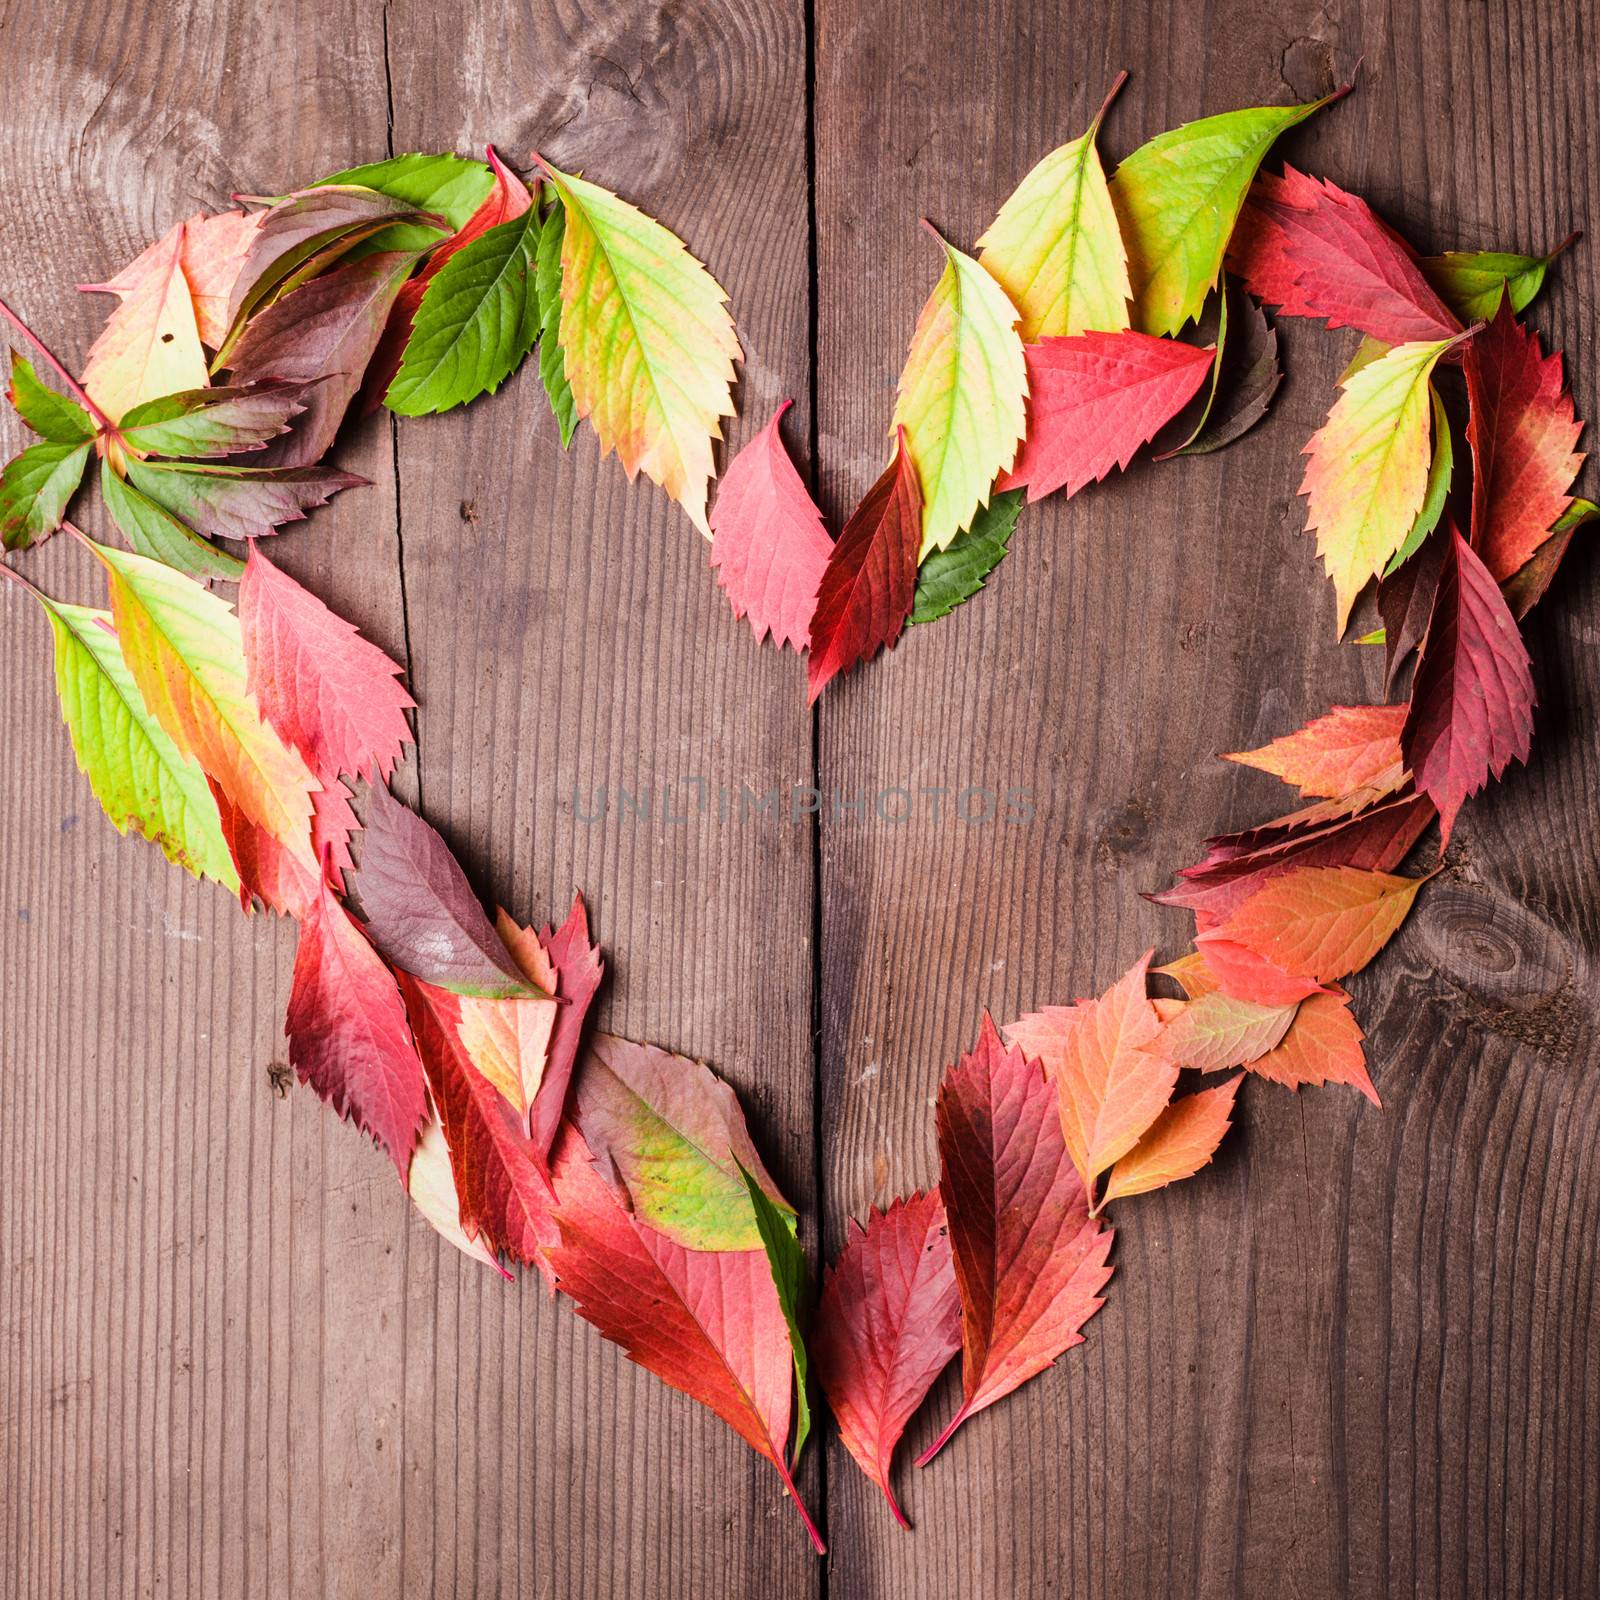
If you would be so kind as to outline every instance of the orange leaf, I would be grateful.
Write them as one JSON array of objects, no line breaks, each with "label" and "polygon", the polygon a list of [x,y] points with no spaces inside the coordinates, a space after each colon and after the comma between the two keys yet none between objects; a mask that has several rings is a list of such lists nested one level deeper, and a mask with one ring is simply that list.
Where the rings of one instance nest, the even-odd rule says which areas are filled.
[{"label": "orange leaf", "polygon": [[1217,1087],[1195,1093],[1168,1105],[1132,1152],[1118,1161],[1112,1170],[1099,1204],[1101,1209],[1112,1199],[1150,1191],[1195,1174],[1210,1162],[1217,1147],[1230,1124],[1230,1116],[1242,1074]]},{"label": "orange leaf", "polygon": [[1223,758],[1273,774],[1310,797],[1339,797],[1388,777],[1390,769],[1403,764],[1399,738],[1408,708],[1401,706],[1338,706],[1296,731],[1255,750],[1227,754]]},{"label": "orange leaf", "polygon": [[1218,1071],[1248,1063],[1276,1046],[1290,1025],[1297,1009],[1294,1005],[1269,1006],[1231,997],[1218,990],[1191,1001],[1170,1021],[1152,1051],[1177,1067],[1187,1067],[1202,1071]]},{"label": "orange leaf", "polygon": [[1316,979],[1320,983],[1331,982],[1363,968],[1393,935],[1409,911],[1423,879],[1346,867],[1303,867],[1274,878],[1240,905],[1217,931],[1219,936],[1239,942],[1284,970]]},{"label": "orange leaf", "polygon": [[1259,1005],[1278,1007],[1295,1004],[1320,988],[1315,980],[1288,973],[1247,947],[1215,931],[1197,935],[1197,947],[1221,992],[1232,998],[1251,1001]]},{"label": "orange leaf", "polygon": [[[486,998],[461,995],[458,1034],[463,1048],[477,1069],[519,1113],[525,1113],[542,1079],[558,1003],[554,998]],[[497,912],[496,928],[508,949],[529,980],[547,996],[555,996],[558,975],[533,928],[523,928],[502,909]]]},{"label": "orange leaf", "polygon": [[1356,1088],[1377,1107],[1382,1104],[1367,1071],[1362,1043],[1364,1035],[1352,1012],[1348,995],[1341,988],[1313,995],[1301,1004],[1283,1040],[1273,1049],[1247,1064],[1250,1071],[1261,1077],[1295,1089],[1304,1084],[1319,1086],[1325,1083],[1347,1084]]}]

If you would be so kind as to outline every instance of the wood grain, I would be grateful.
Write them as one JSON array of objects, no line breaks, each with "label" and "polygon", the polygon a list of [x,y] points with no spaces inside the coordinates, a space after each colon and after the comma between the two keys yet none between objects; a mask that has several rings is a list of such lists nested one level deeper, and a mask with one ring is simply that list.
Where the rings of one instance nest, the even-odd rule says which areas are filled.
[{"label": "wood grain", "polygon": [[[1398,946],[1356,985],[1385,1113],[1346,1093],[1247,1089],[1239,1129],[1215,1167],[1192,1184],[1121,1205],[1110,1302],[1057,1371],[974,1422],[926,1472],[900,1469],[916,1536],[904,1537],[836,1446],[829,1473],[832,1595],[1571,1595],[1592,1589],[1600,1477],[1593,1468],[1595,1258],[1584,1231],[1600,1200],[1595,1033],[1596,863],[1579,822],[1600,772],[1594,732],[1593,565],[1579,563],[1533,632],[1544,703],[1534,763],[1464,817],[1449,877],[1432,887]],[[931,799],[902,827],[824,819],[821,880],[826,1239],[836,1249],[845,1217],[937,1175],[930,1104],[943,1064],[973,1038],[983,1005],[1001,1017],[1103,988],[1149,944],[1177,954],[1186,920],[1140,901],[1212,831],[1271,815],[1273,783],[1211,759],[1377,690],[1376,664],[1334,641],[1330,597],[1303,529],[1297,450],[1317,425],[1354,338],[1295,323],[1284,328],[1291,378],[1270,421],[1223,455],[1135,470],[1074,500],[1025,508],[1010,555],[983,596],[828,696],[821,713],[821,785],[849,795],[881,785],[1030,791],[1038,817],[1024,827],[932,819]],[[848,4],[820,0],[817,9],[818,414],[827,509],[841,516],[874,474],[906,339],[938,269],[917,217],[968,246],[1033,160],[1084,127],[1118,68],[1134,70],[1101,139],[1109,162],[1165,126],[1233,106],[1321,94],[1365,55],[1360,93],[1284,142],[1280,152],[1365,194],[1430,248],[1539,246],[1583,225],[1596,197],[1573,38],[1594,27],[1588,9],[1393,7],[1298,5]],[[1571,351],[1597,282],[1592,256],[1561,275],[1535,321]],[[958,1393],[951,1373],[909,1431],[905,1459],[930,1440]],[[1597,383],[1577,349],[1578,409],[1592,413]]]},{"label": "wood grain", "polygon": [[[904,1536],[834,1442],[806,1470],[834,1551],[815,1563],[772,1477],[717,1421],[635,1369],[530,1282],[501,1287],[410,1218],[386,1163],[304,1092],[274,1092],[293,935],[113,834],[74,769],[50,687],[46,630],[9,585],[0,596],[7,735],[0,743],[0,1194],[0,1597],[329,1595],[786,1596],[1580,1596],[1600,1571],[1600,1363],[1594,1240],[1600,1227],[1600,869],[1590,843],[1600,776],[1600,576],[1580,550],[1530,630],[1541,703],[1533,764],[1464,812],[1448,864],[1394,948],[1356,986],[1384,1112],[1347,1093],[1247,1089],[1238,1134],[1202,1179],[1122,1205],[1111,1297],[1082,1348],[900,1480],[917,1532]],[[1354,336],[1287,324],[1288,382],[1272,418],[1240,445],[1029,509],[990,591],[804,711],[799,670],[731,622],[687,519],[580,436],[563,455],[531,373],[463,413],[356,429],[338,457],[375,480],[278,540],[273,552],[414,670],[422,754],[404,778],[492,894],[522,918],[558,916],[581,887],[614,965],[607,1025],[706,1057],[737,1084],[782,1184],[837,1248],[845,1217],[936,1175],[930,1098],[987,1004],[999,1016],[1103,987],[1151,943],[1176,953],[1185,921],[1140,900],[1211,831],[1271,814],[1273,782],[1211,756],[1286,731],[1329,703],[1376,693],[1376,664],[1332,639],[1332,603],[1303,530],[1297,451],[1321,418]],[[1320,92],[1364,55],[1360,92],[1283,143],[1281,152],[1362,192],[1425,247],[1541,248],[1600,219],[1586,52],[1600,29],[1594,4],[1447,8],[1417,0],[1168,0],[1149,7],[941,0],[539,0],[525,7],[167,0],[143,10],[0,3],[9,97],[0,106],[0,291],[78,360],[103,308],[73,294],[190,210],[397,149],[533,150],[618,188],[679,231],[730,290],[746,351],[735,448],[790,394],[834,519],[876,475],[906,339],[939,265],[919,215],[968,246],[1034,159],[1081,129],[1119,67],[1134,71],[1101,140],[1109,160],[1189,116]],[[1592,250],[1564,259],[1533,320],[1570,358],[1580,414],[1600,401],[1583,319],[1600,289]],[[818,784],[817,825],[741,817],[738,794]],[[94,576],[62,540],[21,563],[54,593],[92,598]],[[1032,821],[962,821],[961,791],[1026,791]],[[907,1461],[953,1405],[951,1372],[907,1436]],[[913,819],[885,822],[873,797],[912,789]],[[820,1002],[822,1103],[812,1103],[812,1003]]]}]

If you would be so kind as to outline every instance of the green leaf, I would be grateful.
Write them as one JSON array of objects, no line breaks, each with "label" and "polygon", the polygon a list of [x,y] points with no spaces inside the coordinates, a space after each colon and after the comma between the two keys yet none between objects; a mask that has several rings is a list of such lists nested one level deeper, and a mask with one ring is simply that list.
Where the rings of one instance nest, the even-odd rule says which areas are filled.
[{"label": "green leaf", "polygon": [[734,1157],[751,1200],[757,1225],[788,1332],[793,1356],[796,1384],[796,1403],[794,1441],[790,1458],[791,1470],[798,1461],[810,1430],[808,1356],[803,1332],[810,1313],[810,1284],[807,1260],[793,1230],[795,1221],[775,1206],[758,1182]]},{"label": "green leaf", "polygon": [[177,393],[148,401],[126,412],[118,426],[125,443],[136,452],[171,457],[212,457],[259,448],[288,431],[289,420],[304,409],[300,398],[306,385],[269,380],[232,387],[216,387]]},{"label": "green leaf", "polygon": [[1405,541],[1389,562],[1382,575],[1387,578],[1417,551],[1438,524],[1448,496],[1453,469],[1453,442],[1448,418],[1438,394],[1430,381],[1434,447],[1423,505]]},{"label": "green leaf", "polygon": [[101,492],[113,521],[135,551],[199,579],[240,580],[246,563],[217,547],[109,469],[102,468]]},{"label": "green leaf", "polygon": [[385,395],[385,403],[399,414],[412,416],[445,411],[485,393],[492,393],[529,353],[539,336],[539,310],[533,270],[540,232],[536,209],[530,205],[520,216],[489,229],[450,258],[429,284],[416,315],[400,369]]},{"label": "green leaf", "polygon": [[1162,461],[1188,452],[1205,429],[1216,401],[1220,379],[1227,351],[1229,286],[1225,277],[1219,275],[1213,357],[1210,379],[1198,416],[1191,430],[1181,443],[1161,452],[1155,459]]},{"label": "green leaf", "polygon": [[46,387],[39,379],[31,363],[17,352],[12,351],[11,380],[8,397],[25,424],[49,443],[76,444],[92,441],[96,432],[95,423],[87,411],[74,400]]},{"label": "green leaf", "polygon": [[920,564],[910,623],[927,623],[944,616],[978,592],[1007,552],[1025,494],[1021,489],[995,494],[986,507],[977,513],[970,528],[957,536],[945,550],[931,552]]},{"label": "green leaf", "polygon": [[560,339],[561,305],[561,253],[565,222],[564,208],[558,194],[544,221],[539,238],[535,277],[541,332],[539,351],[539,372],[550,405],[557,422],[563,449],[568,447],[576,426],[577,416],[571,389],[566,379],[563,350]]},{"label": "green leaf", "polygon": [[1573,242],[1574,234],[1543,258],[1503,252],[1452,252],[1422,260],[1420,265],[1432,285],[1466,324],[1494,317],[1504,291],[1509,291],[1512,312],[1519,313],[1540,293],[1549,265]]},{"label": "green leaf", "polygon": [[1351,642],[1357,645],[1384,645],[1386,641],[1386,629],[1381,626],[1355,639]]},{"label": "green leaf", "polygon": [[1135,327],[1150,334],[1173,334],[1199,315],[1208,292],[1216,285],[1227,244],[1250,184],[1273,142],[1284,132],[1349,91],[1348,86],[1314,102],[1296,106],[1247,108],[1198,120],[1157,136],[1131,154],[1115,172],[1109,186],[1128,250]]},{"label": "green leaf", "polygon": [[74,444],[45,441],[27,448],[0,471],[0,540],[6,549],[23,549],[55,532],[60,526],[68,504],[81,483],[91,449],[89,442]]},{"label": "green leaf", "polygon": [[[371,188],[423,211],[441,214],[455,231],[461,229],[490,193],[495,179],[487,163],[450,154],[409,153],[342,171],[319,180],[313,187],[329,185],[358,185]],[[399,224],[387,232],[375,247],[383,250],[422,249],[438,237],[436,229]],[[396,242],[389,241],[409,231],[417,237]]]},{"label": "green leaf", "polygon": [[79,766],[114,826],[124,835],[131,826],[162,849],[168,859],[199,877],[210,877],[237,893],[239,881],[222,832],[217,806],[199,764],[183,754],[150,714],[124,660],[107,612],[53,601],[38,595],[53,629],[58,696]]}]

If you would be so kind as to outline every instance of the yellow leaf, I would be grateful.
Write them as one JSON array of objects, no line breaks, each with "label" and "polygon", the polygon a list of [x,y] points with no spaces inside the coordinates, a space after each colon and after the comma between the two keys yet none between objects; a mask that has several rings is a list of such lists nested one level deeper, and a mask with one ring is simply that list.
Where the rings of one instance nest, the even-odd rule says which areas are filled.
[{"label": "yellow leaf", "polygon": [[1196,1093],[1167,1105],[1135,1148],[1113,1166],[1098,1208],[1116,1198],[1147,1192],[1195,1174],[1208,1164],[1230,1124],[1230,1116],[1242,1074],[1214,1088]]}]

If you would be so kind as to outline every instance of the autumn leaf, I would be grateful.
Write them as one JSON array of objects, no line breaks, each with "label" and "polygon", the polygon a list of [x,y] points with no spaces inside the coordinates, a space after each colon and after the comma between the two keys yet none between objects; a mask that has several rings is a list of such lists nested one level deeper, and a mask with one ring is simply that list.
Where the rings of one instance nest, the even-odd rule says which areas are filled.
[{"label": "autumn leaf", "polygon": [[513,1278],[492,1250],[479,1239],[469,1238],[461,1225],[459,1204],[447,1146],[440,1121],[430,1102],[427,1118],[415,1145],[405,1180],[407,1192],[413,1203],[439,1235],[468,1257],[490,1267],[508,1282]]},{"label": "autumn leaf", "polygon": [[1217,930],[1219,936],[1240,943],[1287,972],[1303,974],[1321,983],[1332,982],[1362,969],[1394,934],[1404,920],[1424,879],[1345,867],[1297,867],[1257,889]]},{"label": "autumn leaf", "polygon": [[1400,345],[1347,378],[1326,423],[1304,449],[1310,459],[1299,492],[1309,498],[1307,526],[1318,534],[1318,550],[1335,585],[1341,634],[1360,589],[1381,571],[1406,539],[1425,500],[1429,472],[1430,376],[1439,359],[1454,341],[1450,339]]},{"label": "autumn leaf", "polygon": [[1218,989],[1228,996],[1271,1007],[1295,1004],[1320,988],[1315,980],[1287,972],[1249,948],[1213,930],[1198,933],[1196,945],[1216,980]]},{"label": "autumn leaf", "polygon": [[59,530],[70,502],[82,482],[92,448],[90,444],[44,442],[29,446],[0,470],[0,541],[7,550],[26,549]]},{"label": "autumn leaf", "polygon": [[400,682],[402,668],[286,573],[279,571],[252,543],[237,602],[249,684],[266,719],[325,783],[339,773],[388,779],[411,733],[405,713],[416,704]]},{"label": "autumn leaf", "polygon": [[792,1498],[820,1554],[825,1548],[793,1486],[783,1455],[791,1417],[793,1361],[784,1320],[764,1251],[693,1252],[638,1223],[624,1211],[585,1159],[559,1160],[554,1170],[560,1242],[547,1252],[561,1289],[571,1296],[580,1315],[642,1367],[714,1412],[775,1468]]},{"label": "autumn leaf", "polygon": [[560,1007],[556,999],[558,972],[533,928],[522,928],[501,908],[495,919],[496,931],[529,982],[551,999],[459,997],[459,1038],[473,1064],[525,1119],[541,1084],[549,1056],[551,1038]]},{"label": "autumn leaf", "polygon": [[1248,1063],[1248,1070],[1258,1076],[1296,1090],[1302,1085],[1345,1084],[1357,1088],[1375,1107],[1382,1104],[1367,1072],[1362,1044],[1364,1035],[1353,1014],[1348,994],[1336,986],[1329,991],[1309,996],[1296,1010],[1288,1031],[1274,1048]]},{"label": "autumn leaf", "polygon": [[894,1201],[885,1212],[871,1211],[865,1226],[847,1222],[845,1246],[825,1277],[812,1342],[812,1357],[846,1450],[883,1494],[898,1523],[910,1526],[894,1496],[890,1477],[893,1454],[906,1426],[942,1370],[961,1347],[961,1313],[944,1204],[937,1189]]},{"label": "autumn leaf", "polygon": [[[448,153],[421,153],[411,152],[343,170],[318,181],[312,188],[355,186],[375,191],[420,213],[440,218],[451,230],[461,230],[492,196],[496,172],[483,161]],[[370,248],[422,250],[438,240],[439,229],[435,225],[397,222],[367,242]]]},{"label": "autumn leaf", "polygon": [[1027,347],[1030,396],[1030,430],[1013,468],[1000,477],[1000,488],[1027,487],[1030,504],[1064,485],[1069,497],[1090,482],[1102,480],[1114,467],[1125,469],[1138,449],[1184,408],[1210,373],[1215,351],[1131,331],[1116,334],[1090,333],[1072,338],[1048,338]]},{"label": "autumn leaf", "polygon": [[1384,621],[1383,640],[1385,647],[1385,688],[1389,690],[1406,658],[1421,642],[1426,632],[1452,532],[1449,526],[1436,527],[1410,560],[1384,575],[1377,590],[1377,608]]},{"label": "autumn leaf", "polygon": [[1028,369],[1016,328],[1018,313],[991,275],[925,224],[946,255],[945,269],[921,311],[899,383],[890,434],[910,456],[922,494],[922,533],[918,559],[947,546],[986,503],[997,474],[1010,467],[1027,424]]},{"label": "autumn leaf", "polygon": [[362,853],[356,884],[368,931],[382,956],[393,966],[432,986],[453,993],[494,998],[544,997],[528,980],[490,923],[449,847],[430,824],[394,798],[383,783],[371,784]]},{"label": "autumn leaf", "polygon": [[1109,106],[1128,75],[1120,72],[1086,132],[1046,155],[1026,176],[978,242],[980,264],[996,278],[1019,313],[1021,338],[1030,343],[1046,335],[1074,335],[1088,331],[1118,331],[1128,326],[1129,283],[1125,249],[1095,142]]},{"label": "autumn leaf", "polygon": [[1487,567],[1453,528],[1449,529],[1431,617],[1414,678],[1402,745],[1417,786],[1438,805],[1443,842],[1447,842],[1461,804],[1491,778],[1499,778],[1513,759],[1526,762],[1531,742],[1534,695],[1529,656],[1513,615]]},{"label": "autumn leaf", "polygon": [[1296,731],[1255,750],[1227,754],[1223,758],[1275,775],[1307,796],[1338,796],[1378,780],[1402,762],[1400,735],[1407,714],[1404,706],[1338,706]]},{"label": "autumn leaf", "polygon": [[737,618],[747,616],[758,645],[770,631],[776,645],[805,649],[818,592],[833,546],[820,515],[783,444],[778,427],[791,402],[785,400],[768,424],[734,458],[721,479],[710,517],[713,539],[710,562]]},{"label": "autumn leaf", "polygon": [[418,258],[413,252],[397,251],[366,255],[333,268],[297,286],[251,317],[225,361],[236,385],[272,378],[305,384],[306,409],[288,438],[278,441],[264,454],[264,464],[282,468],[308,468],[327,452],[377,346],[392,307]]},{"label": "autumn leaf", "polygon": [[1468,347],[1464,362],[1469,400],[1467,436],[1474,464],[1471,542],[1496,582],[1506,582],[1532,555],[1570,504],[1569,490],[1585,457],[1573,450],[1583,426],[1575,417],[1572,397],[1564,391],[1561,353],[1543,356],[1538,335],[1522,327],[1504,301],[1487,328]]},{"label": "autumn leaf", "polygon": [[1003,1030],[1009,1042],[1039,1063],[1059,1091],[1061,1120],[1067,1148],[1086,1190],[1091,1192],[1095,1178],[1132,1147],[1170,1099],[1178,1070],[1159,1055],[1146,1049],[1159,1034],[1161,1026],[1146,995],[1146,978],[1151,952],[1147,953],[1101,998],[1026,1016]]},{"label": "autumn leaf", "polygon": [[209,380],[189,286],[182,269],[185,224],[179,223],[119,276],[104,284],[79,286],[83,292],[116,294],[120,301],[90,350],[83,373],[83,386],[113,423],[139,403],[168,394],[206,387]]},{"label": "autumn leaf", "polygon": [[1193,999],[1165,1027],[1157,1048],[1159,1055],[1173,1065],[1208,1072],[1246,1065],[1273,1048],[1283,1038],[1296,1013],[1296,1004],[1266,1004],[1225,994],[1219,989]]},{"label": "autumn leaf", "polygon": [[52,629],[56,690],[78,764],[112,824],[123,835],[131,827],[160,847],[168,859],[199,877],[210,877],[234,892],[239,887],[205,775],[197,763],[180,750],[148,710],[118,644],[108,612],[52,600],[6,569],[39,603]]},{"label": "autumn leaf", "polygon": [[707,539],[711,538],[704,505],[713,469],[712,444],[721,437],[719,417],[733,414],[730,387],[741,352],[722,288],[672,233],[625,201],[594,184],[558,171],[536,154],[563,204],[561,346],[576,413],[595,426],[602,455],[616,451],[630,479],[641,469],[683,507]]},{"label": "autumn leaf", "polygon": [[1547,538],[1518,572],[1501,586],[1512,615],[1520,622],[1546,593],[1577,529],[1600,518],[1600,507],[1593,501],[1578,497],[1573,499],[1567,511],[1558,519]]},{"label": "autumn leaf", "polygon": [[43,439],[52,444],[74,446],[94,441],[96,422],[78,402],[47,387],[39,378],[32,364],[18,352],[11,351],[11,374],[7,397],[25,424]]},{"label": "autumn leaf", "polygon": [[1423,502],[1404,541],[1385,566],[1381,577],[1388,578],[1417,553],[1439,524],[1449,495],[1454,465],[1454,444],[1449,419],[1436,387],[1430,382],[1430,399],[1432,419],[1432,454]]},{"label": "autumn leaf", "polygon": [[558,200],[548,209],[541,227],[536,261],[535,282],[541,328],[538,355],[539,375],[557,425],[562,449],[568,448],[577,423],[577,411],[571,388],[567,380],[561,334],[562,251],[565,234],[565,210]]},{"label": "autumn leaf", "polygon": [[448,1146],[463,1233],[495,1252],[527,1264],[554,1240],[551,1190],[514,1111],[472,1064],[460,1042],[458,996],[401,971],[397,976],[407,1015]]},{"label": "autumn leaf", "polygon": [[1228,252],[1228,263],[1255,297],[1279,307],[1281,314],[1323,319],[1330,328],[1354,327],[1389,346],[1447,339],[1461,331],[1461,324],[1434,291],[1410,247],[1360,199],[1327,180],[1309,176],[1286,164],[1281,179],[1265,173],[1255,183]]},{"label": "autumn leaf", "polygon": [[269,441],[289,431],[290,421],[304,410],[302,385],[269,380],[238,387],[210,388],[174,394],[141,403],[126,412],[118,429],[122,443],[137,454],[171,457],[219,457],[262,449]]},{"label": "autumn leaf", "polygon": [[230,606],[192,579],[142,555],[89,544],[106,571],[115,625],[125,661],[150,713],[182,752],[194,758],[248,820],[304,859],[314,879],[318,867],[310,852],[309,831],[316,780],[297,753],[285,746],[265,723],[248,688],[239,621]]},{"label": "autumn leaf", "polygon": [[185,221],[181,253],[181,267],[189,288],[198,331],[202,344],[215,351],[223,345],[230,327],[229,307],[233,289],[251,249],[264,214],[234,211],[210,215],[201,213]]},{"label": "autumn leaf", "polygon": [[1252,180],[1271,146],[1283,132],[1350,92],[1348,85],[1317,101],[1297,106],[1246,108],[1198,120],[1157,136],[1135,151],[1116,169],[1109,187],[1126,245],[1133,296],[1133,326],[1152,335],[1174,334],[1199,315],[1206,296],[1216,285],[1229,239]]},{"label": "autumn leaf", "polygon": [[1420,264],[1432,285],[1465,323],[1493,319],[1505,294],[1513,313],[1519,313],[1540,293],[1549,265],[1579,237],[1572,233],[1545,256],[1536,257],[1504,252],[1452,252],[1422,260]]},{"label": "autumn leaf", "polygon": [[228,463],[143,461],[130,457],[126,463],[128,478],[142,496],[201,534],[237,540],[269,536],[283,523],[303,519],[306,511],[324,504],[344,488],[367,486],[371,480],[327,466],[279,467],[246,467]]},{"label": "autumn leaf", "polygon": [[1233,305],[1220,321],[1212,390],[1205,409],[1187,440],[1166,454],[1178,456],[1212,454],[1239,439],[1266,415],[1283,377],[1276,333],[1255,301],[1237,291],[1231,281],[1224,279],[1222,286],[1223,303]]},{"label": "autumn leaf", "polygon": [[165,508],[131,486],[112,470],[100,474],[101,494],[112,520],[136,552],[172,567],[196,579],[219,579],[236,582],[242,575],[246,564],[208,541]]},{"label": "autumn leaf", "polygon": [[932,552],[920,563],[909,624],[926,623],[944,617],[979,591],[1007,553],[1024,497],[1020,490],[993,494],[988,505],[976,514],[971,527],[958,535],[946,549]]},{"label": "autumn leaf", "polygon": [[641,1222],[692,1250],[751,1250],[762,1246],[740,1171],[741,1166],[754,1174],[768,1196],[792,1219],[795,1209],[781,1196],[755,1150],[734,1090],[702,1063],[647,1045],[597,1032],[582,1057],[574,1077],[574,1119],[602,1175]]},{"label": "autumn leaf", "polygon": [[794,1219],[767,1196],[759,1179],[738,1162],[739,1175],[745,1186],[787,1329],[794,1364],[795,1392],[793,1441],[789,1456],[791,1468],[797,1465],[811,1429],[809,1386],[809,1359],[805,1338],[811,1311],[810,1269],[795,1232]]},{"label": "autumn leaf", "polygon": [[829,680],[897,641],[914,600],[921,533],[921,502],[917,479],[902,432],[894,459],[856,508],[829,555],[811,621],[808,668],[808,702],[814,702]]},{"label": "autumn leaf", "polygon": [[1149,1192],[1193,1175],[1209,1164],[1228,1126],[1242,1074],[1215,1088],[1191,1094],[1168,1105],[1133,1150],[1118,1161],[1111,1170],[1100,1203],[1101,1210],[1113,1199]]},{"label": "autumn leaf", "polygon": [[1081,1327],[1104,1302],[1099,1294],[1111,1274],[1105,1263],[1114,1237],[1088,1213],[1088,1196],[1062,1140],[1056,1093],[1040,1071],[1019,1049],[1007,1050],[986,1013],[975,1049],[947,1071],[935,1106],[941,1167],[940,1191],[946,1208],[962,1316],[963,1398],[960,1408],[917,1464],[925,1466],[966,1419],[998,1401],[1082,1340]]},{"label": "autumn leaf", "polygon": [[559,929],[541,928],[538,940],[557,976],[556,994],[561,1001],[553,1023],[546,1064],[536,1093],[529,1102],[528,1126],[538,1160],[545,1160],[554,1146],[566,1106],[571,1080],[579,1057],[588,1011],[604,974],[604,964],[599,948],[590,941],[586,908],[581,895],[576,893],[567,917]]},{"label": "autumn leaf", "polygon": [[[239,903],[247,915],[257,903],[280,915],[300,921],[312,914],[322,881],[319,872],[315,831],[308,836],[285,839],[255,822],[234,800],[225,785],[208,776],[207,782],[218,812],[221,829],[239,880]],[[340,869],[333,866],[328,870],[336,877]],[[313,795],[313,817],[317,797]]]},{"label": "autumn leaf", "polygon": [[291,1061],[299,1077],[342,1117],[352,1121],[392,1157],[404,1184],[427,1107],[425,1080],[395,979],[362,931],[324,884],[301,923],[285,1027]]}]

